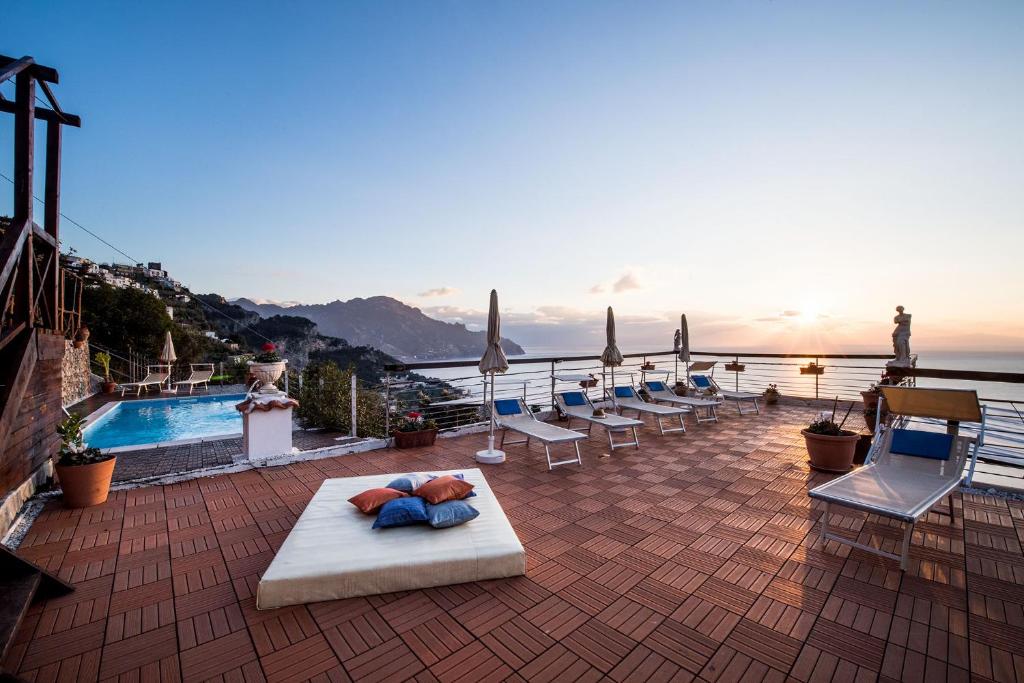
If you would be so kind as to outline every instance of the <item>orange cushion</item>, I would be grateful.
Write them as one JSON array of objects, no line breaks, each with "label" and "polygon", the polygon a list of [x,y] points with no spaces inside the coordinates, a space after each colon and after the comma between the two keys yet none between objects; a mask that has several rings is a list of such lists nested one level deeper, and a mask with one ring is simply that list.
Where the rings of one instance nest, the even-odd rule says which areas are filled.
[{"label": "orange cushion", "polygon": [[363,514],[376,514],[385,503],[398,498],[406,497],[408,494],[394,489],[386,488],[374,488],[363,492],[349,499],[349,502],[356,506]]},{"label": "orange cushion", "polygon": [[423,498],[428,502],[435,505],[450,500],[458,500],[464,498],[473,490],[474,486],[470,483],[450,475],[444,475],[428,482],[415,490],[412,494]]}]

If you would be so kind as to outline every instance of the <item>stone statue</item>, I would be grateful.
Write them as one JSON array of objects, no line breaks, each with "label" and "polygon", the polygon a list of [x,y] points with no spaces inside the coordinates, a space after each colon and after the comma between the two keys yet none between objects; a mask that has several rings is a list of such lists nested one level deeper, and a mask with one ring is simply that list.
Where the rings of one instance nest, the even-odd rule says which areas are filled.
[{"label": "stone statue", "polygon": [[677,355],[679,353],[681,346],[681,330],[676,328],[674,335],[674,351]]},{"label": "stone statue", "polygon": [[910,349],[911,323],[911,314],[904,312],[904,306],[897,306],[896,310],[897,314],[893,320],[896,326],[892,334],[893,345],[895,358],[887,363],[889,365],[907,367],[912,365]]}]

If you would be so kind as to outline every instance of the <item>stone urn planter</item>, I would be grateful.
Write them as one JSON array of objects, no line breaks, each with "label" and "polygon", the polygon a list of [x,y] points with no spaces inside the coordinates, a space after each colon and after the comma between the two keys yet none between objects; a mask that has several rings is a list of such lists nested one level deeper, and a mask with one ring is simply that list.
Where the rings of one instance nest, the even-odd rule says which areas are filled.
[{"label": "stone urn planter", "polygon": [[436,440],[438,431],[436,428],[416,431],[393,431],[394,445],[396,449],[404,449],[433,446]]},{"label": "stone urn planter", "polygon": [[261,362],[249,361],[247,365],[250,375],[260,382],[260,393],[279,393],[275,384],[282,376],[286,370],[287,360],[280,360],[271,362]]},{"label": "stone urn planter", "polygon": [[90,329],[85,325],[81,325],[77,331],[73,339],[73,344],[74,348],[83,348],[87,342],[90,336]]},{"label": "stone urn planter", "polygon": [[855,432],[843,430],[839,435],[835,436],[812,433],[805,429],[800,431],[804,436],[811,467],[817,470],[836,473],[844,473],[851,470],[860,435]]},{"label": "stone urn planter", "polygon": [[82,465],[66,465],[56,464],[55,469],[62,489],[64,506],[71,508],[81,508],[95,506],[103,503],[107,500],[113,472],[116,464],[116,456],[105,460]]}]

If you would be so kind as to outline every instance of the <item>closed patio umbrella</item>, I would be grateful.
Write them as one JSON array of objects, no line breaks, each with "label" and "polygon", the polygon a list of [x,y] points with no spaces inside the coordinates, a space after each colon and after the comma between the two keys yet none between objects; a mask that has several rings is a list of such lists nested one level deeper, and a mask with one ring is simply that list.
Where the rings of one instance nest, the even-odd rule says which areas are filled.
[{"label": "closed patio umbrella", "polygon": [[[509,366],[507,359],[500,343],[500,320],[496,290],[492,289],[490,296],[487,332],[487,346],[478,366],[481,373],[486,376],[490,374],[490,418],[488,442],[488,449],[477,452],[476,461],[488,464],[496,464],[505,461],[505,452],[494,449],[495,416],[494,399],[495,373],[505,373]],[[485,386],[485,401],[486,399],[486,384]]]},{"label": "closed patio umbrella", "polygon": [[170,331],[167,331],[163,348],[159,357],[159,360],[168,366],[167,391],[171,391],[171,367],[176,359],[177,359],[172,338]]},{"label": "closed patio umbrella", "polygon": [[[681,317],[680,338],[680,346],[678,355],[678,359],[684,362],[686,370],[686,376],[687,388],[689,384],[689,370],[690,354],[688,330],[686,315],[682,313]],[[676,377],[678,380],[678,372]]]},{"label": "closed patio umbrella", "polygon": [[623,357],[616,344],[616,337],[614,316],[612,307],[610,305],[607,310],[606,335],[606,346],[601,356],[602,365],[611,367],[612,392],[611,397],[612,397],[613,409],[617,411],[617,403],[614,389],[615,385],[614,372],[614,368],[623,364]]}]

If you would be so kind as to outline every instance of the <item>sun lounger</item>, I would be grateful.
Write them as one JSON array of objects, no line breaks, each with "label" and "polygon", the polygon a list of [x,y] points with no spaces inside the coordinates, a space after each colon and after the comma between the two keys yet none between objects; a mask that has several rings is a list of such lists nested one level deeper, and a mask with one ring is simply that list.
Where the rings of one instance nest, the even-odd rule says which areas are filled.
[{"label": "sun lounger", "polygon": [[[604,417],[595,417],[593,413],[595,408],[587,396],[582,392],[563,392],[555,394],[556,406],[567,416],[570,430],[572,419],[584,420],[587,424],[586,434],[590,434],[591,429],[595,424],[605,429],[611,451],[622,447],[633,446],[639,449],[639,443],[636,428],[643,425],[642,421],[617,415],[609,411]],[[612,432],[620,433],[627,431],[632,431],[633,441],[617,443],[613,441]]]},{"label": "sun lounger", "polygon": [[[644,414],[652,415],[655,419],[661,435],[671,432],[685,432],[684,417],[689,410],[682,408],[660,405],[644,401],[631,386],[618,386],[613,389],[617,405],[621,411],[626,410],[636,411],[638,420]],[[666,429],[662,421],[674,418],[678,420],[679,426]]]},{"label": "sun lounger", "polygon": [[700,374],[690,374],[689,379],[694,388],[700,391],[705,392],[711,389],[724,399],[736,401],[737,409],[741,415],[746,414],[743,410],[743,402],[748,401],[752,402],[756,414],[759,414],[759,409],[757,401],[761,396],[755,393],[742,392],[723,389],[711,376]]},{"label": "sun lounger", "polygon": [[136,395],[141,395],[142,390],[154,386],[158,387],[164,383],[169,377],[169,372],[160,370],[154,371],[154,368],[158,368],[163,366],[149,366],[147,375],[142,381],[121,384],[122,397],[130,390],[134,390]]},{"label": "sun lounger", "polygon": [[[831,540],[900,561],[901,570],[908,569],[908,554],[915,523],[929,512],[936,503],[948,497],[951,523],[954,515],[952,492],[960,486],[968,461],[973,471],[979,445],[984,435],[984,415],[974,391],[896,387],[882,387],[883,395],[895,420],[890,426],[880,425],[867,465],[811,490],[810,497],[825,502],[819,537],[822,543]],[[829,516],[832,503],[900,521],[905,524],[900,554],[890,552],[829,532]],[[981,426],[978,438],[909,428],[908,417],[945,419],[949,421],[949,431],[955,432],[960,421],[980,422]]]},{"label": "sun lounger", "polygon": [[718,422],[717,408],[720,404],[720,400],[676,395],[663,381],[647,381],[640,383],[652,401],[658,403],[666,403],[670,405],[688,408],[692,412],[697,423],[708,422]]},{"label": "sun lounger", "polygon": [[[502,431],[499,448],[503,449],[505,445],[529,444],[531,438],[540,441],[544,447],[549,471],[556,466],[575,463],[582,466],[579,441],[586,439],[586,435],[538,420],[534,414],[521,399],[501,399],[494,402],[496,424]],[[550,446],[569,443],[574,446],[576,458],[552,462]],[[517,441],[505,441],[508,430],[524,435],[525,439]]]},{"label": "sun lounger", "polygon": [[209,382],[214,373],[214,364],[194,364],[190,366],[191,370],[190,376],[186,379],[175,383],[176,392],[183,386],[188,386],[189,394],[192,394],[195,387],[202,385],[208,392],[209,388]]}]

